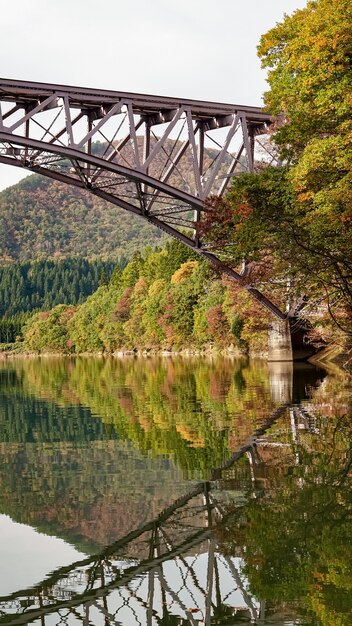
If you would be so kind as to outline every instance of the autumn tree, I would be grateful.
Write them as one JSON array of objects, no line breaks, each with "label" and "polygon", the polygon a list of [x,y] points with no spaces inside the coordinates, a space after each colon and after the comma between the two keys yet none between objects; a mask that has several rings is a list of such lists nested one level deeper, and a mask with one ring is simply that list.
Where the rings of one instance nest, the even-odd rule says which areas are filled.
[{"label": "autumn tree", "polygon": [[351,35],[352,21],[352,6],[349,0],[311,0],[304,9],[294,12],[262,37],[258,50],[263,66],[268,69],[269,90],[265,95],[265,104],[271,113],[280,117],[282,122],[275,135],[275,141],[281,150],[281,156],[290,164],[288,179],[294,193],[295,201],[291,209],[291,215],[294,228],[291,232],[302,262],[300,268],[302,274],[309,277],[311,283],[318,284],[327,297],[330,305],[339,304],[343,306],[348,317],[352,317],[352,294],[350,286],[352,271],[352,190],[351,186],[352,170],[352,149],[351,145],[352,127],[351,105],[352,101],[351,63],[352,59]]},{"label": "autumn tree", "polygon": [[345,330],[352,332],[352,186],[352,150],[351,146],[352,128],[351,104],[352,100],[351,48],[352,6],[349,0],[315,0],[308,2],[307,7],[288,16],[262,37],[258,50],[264,67],[268,69],[269,90],[265,95],[266,109],[274,115],[273,138],[278,149],[280,165],[274,167],[261,163],[254,174],[243,174],[235,178],[226,199],[212,199],[200,227],[202,236],[238,265],[244,258],[250,263],[245,281],[262,286],[269,283],[270,292],[279,305],[284,306],[289,283],[291,304],[297,303],[299,295],[306,295],[315,306],[326,305],[335,321]]}]

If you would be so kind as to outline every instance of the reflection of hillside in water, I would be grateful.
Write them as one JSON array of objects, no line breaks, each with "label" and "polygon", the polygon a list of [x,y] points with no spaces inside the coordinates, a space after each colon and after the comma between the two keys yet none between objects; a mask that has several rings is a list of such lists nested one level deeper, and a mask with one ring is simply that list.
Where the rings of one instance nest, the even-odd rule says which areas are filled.
[{"label": "reflection of hillside in water", "polygon": [[55,444],[49,447],[41,444],[1,444],[0,449],[0,510],[20,522],[32,525],[44,532],[62,537],[82,550],[95,551],[98,546],[104,546],[155,515],[187,487],[179,470],[167,459],[153,459],[139,453],[129,442],[117,441],[98,441],[84,447],[72,444]]},{"label": "reflection of hillside in water", "polygon": [[[22,396],[40,398],[50,406],[60,407],[70,411],[88,409],[84,420],[85,424],[89,415],[95,415],[101,418],[99,428],[103,424],[109,433],[134,441],[140,449],[158,454],[173,454],[185,471],[207,470],[217,465],[225,458],[229,451],[251,432],[281,400],[274,397],[271,390],[268,367],[262,363],[253,364],[227,359],[208,360],[195,358],[183,359],[77,359],[73,360],[57,359],[37,359],[15,363],[13,372],[21,382]],[[67,439],[69,421],[60,419],[57,427],[67,431],[59,433],[58,438]],[[38,424],[37,441],[46,436],[45,424]],[[8,440],[18,440],[18,432],[14,438],[8,435]],[[207,458],[207,449],[211,449],[211,459]],[[82,431],[81,437],[86,440],[88,435]],[[98,427],[91,423],[88,431]],[[103,438],[101,432],[92,438]],[[228,446],[229,436],[233,444]],[[21,424],[20,432],[26,428]],[[197,455],[197,448],[203,451]],[[183,459],[181,449],[186,453]]]},{"label": "reflection of hillside in water", "polygon": [[268,368],[261,363],[249,365],[242,361],[191,359],[45,359],[24,360],[2,365],[0,373],[0,429],[2,442],[0,446],[0,510],[14,519],[66,538],[81,549],[96,550],[94,546],[107,544],[154,516],[171,501],[187,490],[187,481],[211,476],[213,467],[221,467],[264,420],[278,402],[272,392]]}]

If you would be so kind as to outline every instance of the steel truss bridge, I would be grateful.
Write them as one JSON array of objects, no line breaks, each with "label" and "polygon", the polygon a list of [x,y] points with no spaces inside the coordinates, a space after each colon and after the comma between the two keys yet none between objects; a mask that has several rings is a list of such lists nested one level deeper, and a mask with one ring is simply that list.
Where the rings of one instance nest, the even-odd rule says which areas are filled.
[{"label": "steel truss bridge", "polygon": [[[133,626],[207,626],[231,624],[238,619],[246,623],[257,623],[265,620],[265,606],[251,595],[240,571],[238,558],[223,555],[219,552],[216,531],[218,526],[240,517],[248,493],[257,498],[258,478],[256,467],[260,467],[260,449],[272,446],[290,447],[293,464],[300,464],[298,451],[299,433],[304,431],[319,435],[316,420],[303,406],[284,403],[274,410],[260,427],[245,441],[224,466],[213,470],[211,480],[200,483],[165,509],[154,519],[120,539],[99,553],[58,569],[37,585],[0,598],[0,624],[13,625],[33,624],[42,626],[53,624],[52,617],[56,616],[56,625],[115,626],[126,624]],[[236,472],[236,461],[247,456],[247,468],[241,467]],[[273,440],[269,429],[280,420]],[[236,499],[229,495],[229,487],[237,492]],[[285,444],[276,438],[281,434]],[[288,433],[292,443],[287,443]]]},{"label": "steel truss bridge", "polygon": [[222,261],[201,239],[198,227],[203,212],[207,210],[206,201],[209,196],[222,196],[233,176],[240,172],[253,172],[255,150],[261,135],[267,132],[271,119],[261,108],[175,98],[4,79],[0,79],[0,163],[17,166],[83,189],[126,210],[139,216],[165,232],[181,241],[240,284],[279,319],[286,319],[286,315],[263,294],[244,280],[244,276]]}]

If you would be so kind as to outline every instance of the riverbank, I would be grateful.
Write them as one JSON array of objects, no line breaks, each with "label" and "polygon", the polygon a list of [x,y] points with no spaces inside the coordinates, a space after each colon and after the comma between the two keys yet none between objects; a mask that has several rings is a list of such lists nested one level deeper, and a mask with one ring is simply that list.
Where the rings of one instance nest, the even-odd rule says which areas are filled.
[{"label": "riverbank", "polygon": [[25,358],[48,357],[105,357],[109,358],[163,356],[162,357],[182,356],[186,357],[191,356],[222,356],[236,358],[248,358],[267,359],[267,352],[254,353],[248,355],[243,353],[237,348],[233,346],[222,348],[208,345],[202,348],[198,348],[186,347],[175,350],[163,349],[122,349],[111,352],[107,351],[84,351],[80,352],[49,350],[45,350],[31,351],[19,345],[12,349],[2,350],[0,345],[0,359],[5,359],[18,357]]},{"label": "riverbank", "polygon": [[[221,347],[208,344],[201,348],[191,347],[182,347],[176,350],[166,349],[123,349],[112,352],[104,351],[88,351],[76,353],[77,352],[51,350],[29,351],[23,345],[18,344],[11,348],[10,344],[6,344],[6,348],[0,345],[0,360],[14,359],[19,358],[27,359],[46,358],[76,358],[80,357],[109,358],[130,358],[134,357],[143,358],[155,357],[159,356],[164,358],[181,357],[187,358],[192,357],[199,357],[212,358],[223,357],[231,359],[238,359],[259,360],[270,362],[268,351],[263,350],[255,352],[250,352],[245,354],[232,344],[226,347]],[[320,350],[316,355],[303,360],[314,365],[324,367],[328,369],[335,368],[351,371],[352,367],[352,361],[350,352],[341,345],[332,344]]]}]

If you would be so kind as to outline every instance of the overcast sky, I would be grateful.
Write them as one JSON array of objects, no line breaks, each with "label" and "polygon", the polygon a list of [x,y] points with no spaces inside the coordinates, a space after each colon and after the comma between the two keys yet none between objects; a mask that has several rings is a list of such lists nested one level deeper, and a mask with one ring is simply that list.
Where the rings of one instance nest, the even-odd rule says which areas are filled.
[{"label": "overcast sky", "polygon": [[[0,41],[1,77],[173,96],[260,106],[265,88],[265,74],[256,55],[256,48],[261,35],[283,18],[284,14],[306,6],[305,0],[100,0],[0,0],[3,18]],[[24,176],[20,169],[0,165],[0,190]]]}]

